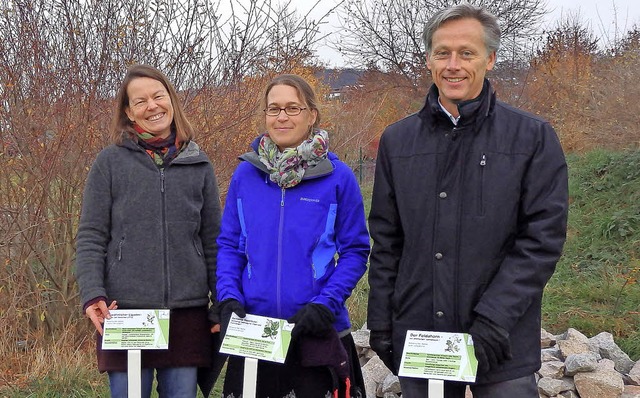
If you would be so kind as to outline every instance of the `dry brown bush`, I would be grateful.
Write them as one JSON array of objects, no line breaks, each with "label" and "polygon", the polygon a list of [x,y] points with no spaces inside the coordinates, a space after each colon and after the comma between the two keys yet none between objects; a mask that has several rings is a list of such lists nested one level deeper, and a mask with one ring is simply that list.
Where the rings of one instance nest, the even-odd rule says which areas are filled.
[{"label": "dry brown bush", "polygon": [[635,121],[640,110],[640,104],[637,100],[640,89],[633,82],[640,78],[640,72],[637,67],[639,47],[637,37],[637,29],[630,31],[620,43],[616,43],[613,49],[601,50],[593,33],[577,16],[571,16],[560,22],[557,28],[548,34],[546,41],[531,62],[530,68],[526,71],[527,79],[522,95],[523,107],[550,120],[560,136],[565,152],[586,151],[596,148],[618,149],[636,147],[640,144],[640,132]]},{"label": "dry brown bush", "polygon": [[364,73],[355,86],[348,89],[336,100],[328,104],[328,112],[331,122],[329,127],[332,132],[332,148],[343,158],[347,160],[359,159],[361,149],[363,158],[372,159],[376,158],[377,144],[380,135],[386,126],[419,109],[422,105],[424,97],[424,88],[415,86],[403,75],[391,73],[386,73],[376,70],[371,70]]},{"label": "dry brown bush", "polygon": [[300,18],[285,6],[272,6],[270,2],[251,3],[246,10],[223,21],[217,16],[216,3],[208,0],[166,1],[158,9],[143,0],[111,0],[96,2],[73,0],[11,0],[0,3],[0,358],[0,384],[19,383],[43,376],[56,367],[94,366],[91,351],[92,328],[82,316],[73,272],[75,251],[74,242],[85,177],[98,151],[107,145],[113,95],[128,66],[133,63],[149,63],[164,71],[180,92],[186,109],[198,132],[198,141],[211,157],[218,172],[220,188],[224,192],[237,155],[244,151],[256,132],[255,118],[263,85],[270,74],[292,70],[310,72],[307,67],[319,22]]}]

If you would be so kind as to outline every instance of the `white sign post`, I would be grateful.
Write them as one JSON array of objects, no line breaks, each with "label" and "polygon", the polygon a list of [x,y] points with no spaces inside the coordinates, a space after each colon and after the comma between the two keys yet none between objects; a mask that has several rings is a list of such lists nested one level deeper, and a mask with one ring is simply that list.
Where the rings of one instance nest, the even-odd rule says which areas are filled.
[{"label": "white sign post", "polygon": [[442,380],[430,379],[428,381],[428,398],[444,398],[444,381]]},{"label": "white sign post", "polygon": [[127,355],[128,396],[128,398],[141,398],[142,389],[141,382],[141,350],[136,349],[134,350],[128,350]]},{"label": "white sign post", "polygon": [[245,360],[244,372],[243,381],[243,398],[255,398],[257,393],[257,380],[258,360],[254,358],[250,358],[246,357]]},{"label": "white sign post", "polygon": [[127,350],[127,382],[129,398],[140,398],[142,394],[141,349],[168,349],[169,339],[169,328],[170,310],[111,310],[111,319],[105,319],[103,329],[102,350]]}]

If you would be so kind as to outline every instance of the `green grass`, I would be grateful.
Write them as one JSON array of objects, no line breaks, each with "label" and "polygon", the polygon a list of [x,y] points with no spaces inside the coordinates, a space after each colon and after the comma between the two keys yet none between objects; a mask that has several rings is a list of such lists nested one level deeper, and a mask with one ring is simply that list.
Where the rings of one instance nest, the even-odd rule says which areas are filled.
[{"label": "green grass", "polygon": [[[356,330],[362,327],[366,321],[367,304],[369,291],[368,281],[368,270],[360,280],[347,302],[353,330]],[[361,190],[364,202],[365,214],[368,215],[370,210],[373,183],[366,183],[361,186]]]},{"label": "green grass", "polygon": [[94,368],[87,366],[86,370],[81,372],[64,368],[60,369],[53,369],[49,376],[39,379],[33,379],[28,381],[26,387],[16,387],[12,386],[0,387],[0,397],[5,398],[57,398],[61,397],[78,398],[85,398],[110,397],[107,378],[106,374],[101,374],[96,371],[90,371]]},{"label": "green grass", "polygon": [[636,280],[640,275],[640,151],[610,152],[597,150],[580,156],[574,155],[568,157],[570,177],[570,205],[568,238],[563,255],[546,289],[543,304],[543,326],[553,333],[559,333],[571,326],[589,336],[605,331],[612,333],[617,343],[636,361],[640,356],[640,289]]}]

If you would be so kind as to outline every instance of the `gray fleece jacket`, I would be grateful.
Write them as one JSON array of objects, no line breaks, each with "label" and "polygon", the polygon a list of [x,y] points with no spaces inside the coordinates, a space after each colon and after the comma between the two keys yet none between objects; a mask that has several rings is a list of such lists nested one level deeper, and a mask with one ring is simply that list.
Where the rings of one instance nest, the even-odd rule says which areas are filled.
[{"label": "gray fleece jacket", "polygon": [[86,183],[77,238],[76,275],[83,304],[97,297],[106,297],[108,303],[116,299],[120,308],[184,308],[208,305],[210,291],[215,300],[217,241],[220,219],[220,204],[217,183],[211,162],[193,141],[164,169],[159,169],[148,154],[138,145],[129,139],[121,146],[111,145],[100,152],[91,168]]}]

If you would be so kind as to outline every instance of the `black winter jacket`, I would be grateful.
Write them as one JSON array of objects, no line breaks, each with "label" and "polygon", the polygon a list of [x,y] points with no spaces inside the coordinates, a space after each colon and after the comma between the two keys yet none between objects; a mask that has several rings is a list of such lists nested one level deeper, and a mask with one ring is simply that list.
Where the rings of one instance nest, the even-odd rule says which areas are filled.
[{"label": "black winter jacket", "polygon": [[487,80],[479,98],[459,104],[460,119],[456,127],[439,106],[437,87],[432,87],[422,110],[389,126],[381,137],[377,162],[369,225],[374,244],[370,259],[369,282],[368,325],[371,330],[392,331],[395,361],[398,366],[407,329],[466,333],[479,313],[509,331],[513,358],[488,374],[478,374],[477,383],[509,380],[531,374],[540,367],[540,333],[541,301],[544,287],[553,273],[565,240],[568,202],[567,167],[559,141],[552,126],[537,117],[497,101]]}]

